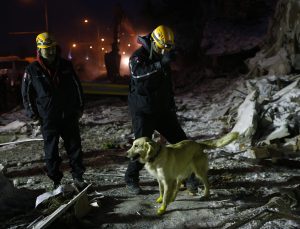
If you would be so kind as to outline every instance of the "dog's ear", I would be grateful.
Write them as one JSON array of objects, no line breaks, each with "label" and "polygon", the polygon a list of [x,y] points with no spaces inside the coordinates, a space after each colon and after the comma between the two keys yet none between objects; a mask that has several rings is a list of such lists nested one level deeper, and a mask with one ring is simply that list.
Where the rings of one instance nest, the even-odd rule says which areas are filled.
[{"label": "dog's ear", "polygon": [[156,144],[152,141],[149,141],[145,142],[145,147],[147,150],[145,160],[148,161],[152,159],[154,157],[156,148],[155,145]]}]

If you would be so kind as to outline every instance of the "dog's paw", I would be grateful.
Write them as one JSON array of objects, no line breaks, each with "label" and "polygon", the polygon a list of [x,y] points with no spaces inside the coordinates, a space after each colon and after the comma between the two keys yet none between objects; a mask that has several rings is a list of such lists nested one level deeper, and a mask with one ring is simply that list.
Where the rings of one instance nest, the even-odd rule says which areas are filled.
[{"label": "dog's paw", "polygon": [[164,197],[160,196],[156,199],[156,203],[162,203],[163,199],[163,198]]},{"label": "dog's paw", "polygon": [[164,205],[162,205],[157,211],[157,215],[163,215],[164,214],[166,210],[166,206]]}]

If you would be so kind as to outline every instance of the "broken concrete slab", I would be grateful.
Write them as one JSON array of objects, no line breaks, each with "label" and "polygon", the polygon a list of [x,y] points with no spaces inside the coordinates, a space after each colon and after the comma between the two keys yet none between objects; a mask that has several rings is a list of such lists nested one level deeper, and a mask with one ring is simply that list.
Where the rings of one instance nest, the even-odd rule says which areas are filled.
[{"label": "broken concrete slab", "polygon": [[292,83],[282,89],[276,93],[272,96],[272,101],[276,101],[277,99],[281,98],[285,95],[289,94],[291,91],[291,90],[295,89],[299,89],[300,83],[300,78],[297,79]]},{"label": "broken concrete slab", "polygon": [[238,110],[237,120],[235,125],[232,130],[232,132],[237,132],[240,134],[240,138],[241,138],[246,142],[251,142],[252,138],[255,133],[257,124],[257,103],[256,101],[258,96],[258,92],[255,90],[248,95],[240,106]]},{"label": "broken concrete slab", "polygon": [[[248,81],[248,89],[257,89],[250,92],[242,104],[239,106],[235,124],[232,130],[239,132],[241,137],[239,140],[243,144],[232,144],[226,147],[228,150],[232,150],[234,151],[247,149],[247,147],[264,144],[270,145],[276,140],[294,137],[295,135],[299,134],[300,128],[300,120],[299,116],[300,112],[300,79],[298,75],[294,76],[291,76],[284,80],[276,76],[268,76],[262,77],[258,80],[252,80]],[[255,157],[270,157],[270,152],[264,152],[264,149],[258,148],[252,150]],[[286,147],[296,147],[291,142],[289,146],[284,147],[283,143],[276,142],[281,151],[282,151],[287,151]],[[269,85],[279,81],[281,85],[287,85],[281,89],[277,84],[277,88]],[[277,155],[278,154],[275,152],[271,153]],[[283,152],[282,152],[282,155],[287,155]]]},{"label": "broken concrete slab", "polygon": [[286,137],[290,135],[288,128],[288,124],[286,123],[283,124],[275,129],[275,130],[268,135],[264,141],[265,143],[270,144],[271,141],[276,139],[280,139]]}]

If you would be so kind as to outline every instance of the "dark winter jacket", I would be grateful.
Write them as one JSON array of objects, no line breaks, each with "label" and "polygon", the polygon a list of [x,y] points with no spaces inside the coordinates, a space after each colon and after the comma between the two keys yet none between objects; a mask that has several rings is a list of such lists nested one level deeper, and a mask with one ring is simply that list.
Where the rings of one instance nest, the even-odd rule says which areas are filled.
[{"label": "dark winter jacket", "polygon": [[51,71],[43,66],[40,62],[36,61],[32,63],[26,68],[22,84],[22,94],[24,107],[28,116],[33,119],[58,119],[71,116],[79,116],[83,109],[83,103],[82,88],[78,78],[73,68],[72,63],[62,58],[58,58],[54,69]]},{"label": "dark winter jacket", "polygon": [[175,109],[174,95],[172,85],[171,74],[171,70],[169,66],[163,66],[161,63],[161,57],[154,52],[150,56],[151,48],[150,35],[139,37],[138,41],[142,46],[134,52],[129,61],[129,66],[131,75],[130,80],[128,101],[130,109],[133,114],[144,113],[152,114],[154,113],[158,114]]}]

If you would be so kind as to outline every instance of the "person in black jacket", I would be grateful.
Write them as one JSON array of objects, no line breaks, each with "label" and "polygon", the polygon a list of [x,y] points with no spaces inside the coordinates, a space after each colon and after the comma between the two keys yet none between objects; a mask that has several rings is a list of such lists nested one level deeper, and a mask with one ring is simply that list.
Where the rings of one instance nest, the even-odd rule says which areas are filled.
[{"label": "person in black jacket", "polygon": [[[179,123],[177,118],[173,90],[171,75],[170,62],[174,60],[174,35],[172,30],[166,26],[160,24],[152,33],[142,37],[138,36],[138,41],[142,46],[134,52],[129,61],[129,66],[131,75],[130,80],[128,100],[130,112],[132,117],[132,121],[135,139],[142,137],[147,137],[151,138],[155,130],[159,132],[169,143],[173,144],[183,140],[187,139],[186,135]],[[137,159],[129,162],[125,175],[125,181],[127,185],[127,189],[134,194],[138,194],[142,191],[139,185],[139,171],[144,167]],[[193,192],[197,189],[195,179],[191,178],[189,183],[193,184],[189,190]]]},{"label": "person in black jacket", "polygon": [[87,185],[82,176],[85,170],[82,157],[82,150],[79,126],[79,119],[82,115],[83,111],[83,94],[80,82],[70,62],[60,57],[58,47],[52,35],[46,32],[38,35],[36,39],[37,45],[37,60],[30,64],[25,71],[22,84],[22,92],[23,102],[27,116],[34,120],[40,121],[44,144],[45,158],[48,176],[54,183],[54,189],[60,185],[63,175],[59,168],[61,161],[58,150],[59,138],[62,137],[72,171],[71,171],[74,183],[78,189],[82,189]]}]

